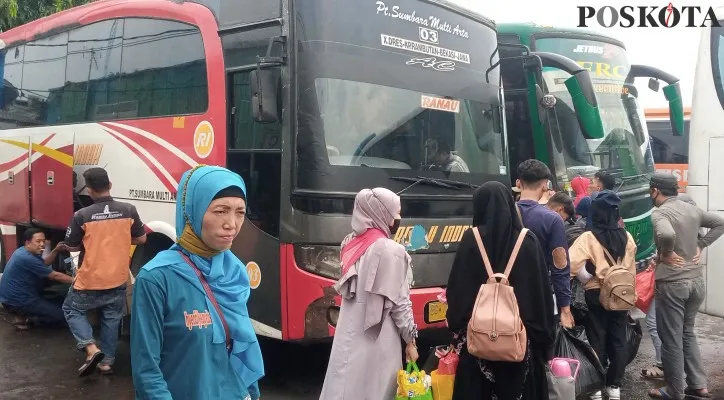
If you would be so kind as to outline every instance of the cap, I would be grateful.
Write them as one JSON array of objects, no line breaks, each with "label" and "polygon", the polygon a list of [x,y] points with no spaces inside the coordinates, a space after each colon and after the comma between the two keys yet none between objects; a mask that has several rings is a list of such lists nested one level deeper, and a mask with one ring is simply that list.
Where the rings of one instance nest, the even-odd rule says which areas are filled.
[{"label": "cap", "polygon": [[615,192],[611,190],[603,190],[596,193],[592,196],[592,201],[594,204],[603,205],[610,207],[618,207],[621,202],[619,195]]},{"label": "cap", "polygon": [[660,189],[669,189],[678,190],[678,180],[673,174],[661,172],[657,172],[650,178],[650,187]]}]

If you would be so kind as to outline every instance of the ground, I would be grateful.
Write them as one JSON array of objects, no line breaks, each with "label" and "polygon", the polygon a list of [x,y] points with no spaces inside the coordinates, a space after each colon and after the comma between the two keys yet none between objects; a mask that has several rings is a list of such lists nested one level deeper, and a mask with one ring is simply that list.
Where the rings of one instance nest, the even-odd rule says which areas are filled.
[{"label": "ground", "polygon": [[[109,377],[92,376],[84,379],[78,379],[75,372],[84,355],[73,350],[73,338],[66,330],[37,330],[26,332],[18,332],[7,322],[8,316],[0,315],[0,400],[27,400],[36,399],[59,400],[107,399],[118,400],[134,400],[130,371],[129,350],[127,343],[122,342],[118,349],[117,375]],[[267,366],[267,375],[262,382],[262,399],[267,400],[280,400],[284,399],[305,400],[318,399],[325,373],[330,344],[320,344],[304,346],[263,341],[262,345]],[[703,357],[710,377],[710,389],[718,400],[724,398],[724,320],[701,315],[696,326]],[[622,397],[627,400],[647,399],[646,389],[653,385],[639,377],[640,370],[651,364],[653,359],[651,343],[644,329],[644,336],[637,359],[628,367]]]}]

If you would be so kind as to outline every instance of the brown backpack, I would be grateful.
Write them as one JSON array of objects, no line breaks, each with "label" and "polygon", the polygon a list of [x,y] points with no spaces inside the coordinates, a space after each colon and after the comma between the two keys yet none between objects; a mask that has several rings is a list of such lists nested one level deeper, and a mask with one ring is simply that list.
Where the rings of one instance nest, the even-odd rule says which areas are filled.
[{"label": "brown backpack", "polygon": [[599,300],[603,308],[610,311],[629,311],[634,308],[637,299],[637,295],[635,287],[636,281],[635,275],[622,265],[622,259],[615,261],[606,248],[602,246],[605,255],[610,263],[610,267],[601,281],[601,287]]},{"label": "brown backpack", "polygon": [[525,327],[520,317],[517,299],[513,290],[509,283],[508,278],[528,229],[523,229],[519,236],[505,270],[504,274],[494,273],[477,228],[473,228],[473,232],[486,269],[488,274],[488,281],[481,285],[474,306],[467,330],[467,348],[469,353],[478,358],[491,361],[522,362],[526,353],[527,345],[527,336]]}]

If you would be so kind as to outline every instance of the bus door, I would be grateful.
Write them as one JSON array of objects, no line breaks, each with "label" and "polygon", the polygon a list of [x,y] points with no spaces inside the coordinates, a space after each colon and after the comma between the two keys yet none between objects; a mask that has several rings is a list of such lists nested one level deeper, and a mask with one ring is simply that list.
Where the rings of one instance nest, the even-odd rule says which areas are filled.
[{"label": "bus door", "polygon": [[30,176],[30,199],[32,222],[38,226],[52,228],[65,229],[74,214],[73,203],[75,187],[73,173],[74,137],[72,133],[62,134],[51,134],[50,140],[45,136],[32,136],[31,141],[31,156],[33,160]]},{"label": "bus door", "polygon": [[0,220],[20,224],[30,223],[30,208],[28,187],[29,183],[30,149],[30,137],[26,136],[0,138]]}]

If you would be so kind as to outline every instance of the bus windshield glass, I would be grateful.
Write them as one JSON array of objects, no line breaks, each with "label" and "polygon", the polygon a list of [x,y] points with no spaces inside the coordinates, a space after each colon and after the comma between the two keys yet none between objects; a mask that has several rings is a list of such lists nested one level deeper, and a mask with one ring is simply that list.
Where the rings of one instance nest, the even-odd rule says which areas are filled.
[{"label": "bus windshield glass", "polygon": [[[395,188],[409,184],[388,178],[428,176],[471,183],[506,179],[508,172],[499,83],[499,68],[490,68],[497,60],[495,31],[482,19],[442,5],[415,0],[365,2],[342,0],[331,3],[323,0],[304,0],[297,8],[298,66],[297,107],[297,189],[353,193],[364,187],[386,185]],[[444,194],[448,189],[420,184],[412,190],[416,194]]]},{"label": "bus windshield glass", "polygon": [[543,76],[547,87],[559,100],[555,107],[555,121],[560,131],[562,147],[557,155],[556,174],[568,181],[577,175],[589,175],[601,169],[617,177],[623,190],[638,187],[655,171],[643,109],[638,105],[634,90],[624,84],[630,66],[624,48],[613,44],[589,40],[569,38],[542,38],[535,41],[535,51],[558,53],[572,59],[584,68],[590,71],[604,127],[605,136],[601,139],[587,139],[580,130],[570,97],[564,83],[570,75],[563,71],[551,68],[544,69]]}]

